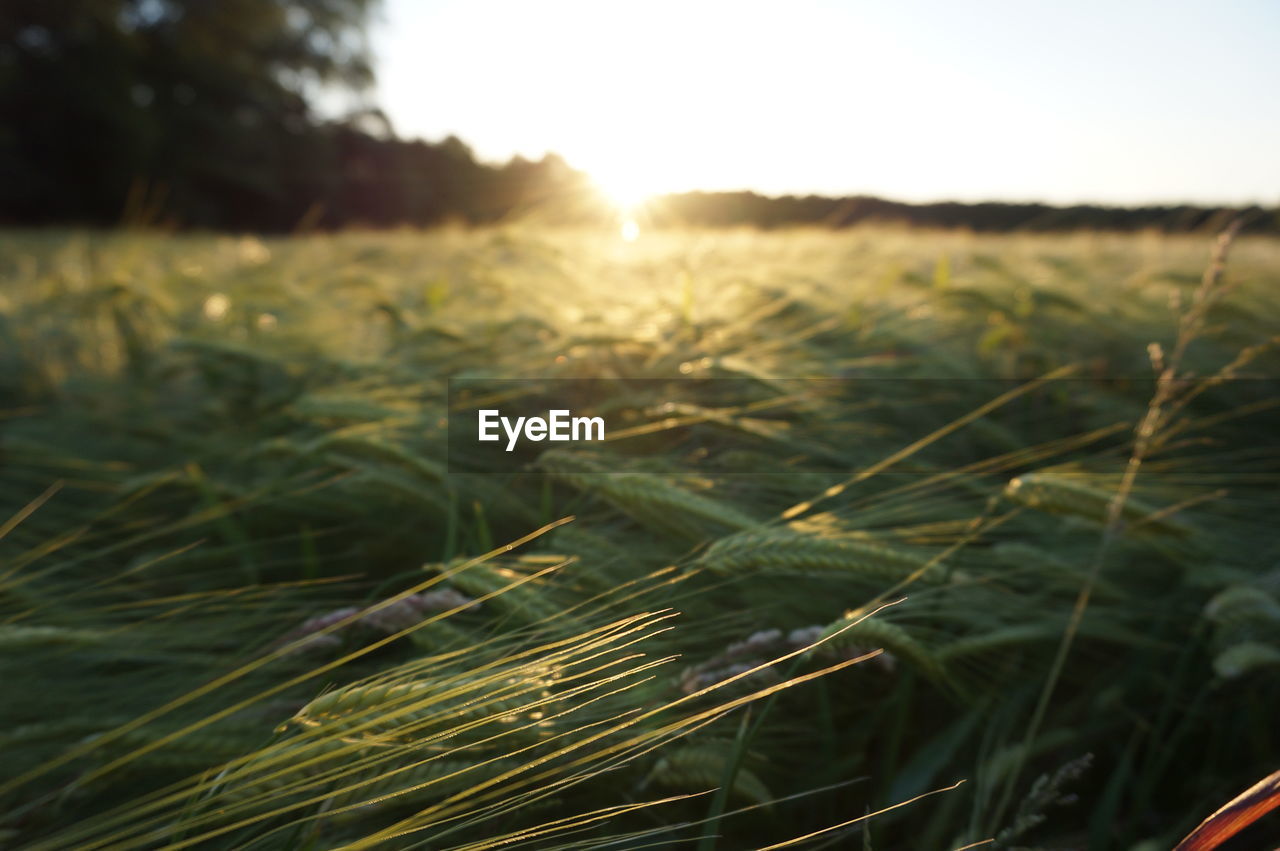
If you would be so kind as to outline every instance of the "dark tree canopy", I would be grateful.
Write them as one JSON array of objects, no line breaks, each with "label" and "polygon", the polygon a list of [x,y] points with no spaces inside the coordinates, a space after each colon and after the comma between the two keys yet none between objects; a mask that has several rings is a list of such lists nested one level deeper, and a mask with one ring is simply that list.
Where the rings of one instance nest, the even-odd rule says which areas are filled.
[{"label": "dark tree canopy", "polygon": [[36,221],[69,218],[107,223],[122,216],[122,200],[147,196],[197,223],[227,224],[253,210],[277,214],[324,157],[305,92],[320,84],[362,88],[373,80],[363,28],[372,0],[12,0],[0,6],[0,113],[3,117],[0,157],[6,217]]}]

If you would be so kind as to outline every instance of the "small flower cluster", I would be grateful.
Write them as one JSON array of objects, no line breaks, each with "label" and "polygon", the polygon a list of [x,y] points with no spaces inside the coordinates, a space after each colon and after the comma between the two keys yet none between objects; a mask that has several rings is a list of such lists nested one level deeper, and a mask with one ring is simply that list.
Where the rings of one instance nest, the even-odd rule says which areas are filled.
[{"label": "small flower cluster", "polygon": [[454,588],[443,588],[432,591],[409,595],[359,616],[364,609],[354,606],[343,607],[309,619],[274,643],[272,650],[298,643],[288,652],[292,654],[337,648],[343,640],[334,632],[317,634],[336,624],[352,619],[343,629],[355,626],[387,634],[393,634],[411,627],[423,619],[427,614],[466,607],[475,609],[479,604]]},{"label": "small flower cluster", "polygon": [[[827,631],[823,625],[795,628],[785,635],[781,629],[768,629],[755,632],[745,639],[729,645],[724,652],[703,663],[685,670],[679,680],[679,688],[686,696],[759,667],[761,669],[752,676],[753,685],[777,683],[781,681],[781,675],[773,666],[761,667],[781,655],[813,645]],[[864,654],[874,648],[844,647],[837,652],[841,658],[853,658]],[[873,660],[889,671],[893,670],[895,661],[889,653],[882,653]]]}]

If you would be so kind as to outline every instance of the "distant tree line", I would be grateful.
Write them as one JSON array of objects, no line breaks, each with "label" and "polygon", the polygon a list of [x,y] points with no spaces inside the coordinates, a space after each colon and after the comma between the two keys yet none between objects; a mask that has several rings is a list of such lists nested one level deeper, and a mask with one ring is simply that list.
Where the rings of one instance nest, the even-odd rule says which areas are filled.
[{"label": "distant tree line", "polygon": [[1280,209],[1207,207],[1190,205],[1161,205],[1122,207],[1095,205],[1054,206],[1041,203],[984,202],[980,203],[939,202],[914,204],[866,196],[845,197],[803,196],[768,197],[752,192],[695,192],[664,197],[654,210],[657,221],[714,226],[752,225],[765,228],[805,224],[845,227],[866,223],[890,223],[932,228],[963,229],[986,232],[1019,231],[1105,230],[1128,231],[1154,229],[1170,233],[1215,229],[1236,216],[1244,215],[1252,232],[1280,233]]},{"label": "distant tree line", "polygon": [[[318,118],[312,104],[321,89],[366,93],[373,76],[363,29],[375,0],[6,0],[0,6],[0,225],[144,223],[233,230],[288,231],[296,228],[484,223],[529,216],[556,223],[603,222],[618,214],[593,191],[590,179],[553,155],[536,162],[518,158],[501,165],[479,162],[464,142],[452,137],[436,143],[398,139],[381,113],[367,101],[341,122]],[[1038,204],[906,204],[874,198],[766,197],[752,192],[694,193],[657,198],[644,213],[655,224],[774,227],[807,224],[841,227],[870,221],[977,230],[1142,229],[1181,231],[1212,227],[1225,212],[1190,206],[1128,209],[1091,206],[1059,208]],[[1252,215],[1252,230],[1280,232],[1280,212],[1258,210]]]}]

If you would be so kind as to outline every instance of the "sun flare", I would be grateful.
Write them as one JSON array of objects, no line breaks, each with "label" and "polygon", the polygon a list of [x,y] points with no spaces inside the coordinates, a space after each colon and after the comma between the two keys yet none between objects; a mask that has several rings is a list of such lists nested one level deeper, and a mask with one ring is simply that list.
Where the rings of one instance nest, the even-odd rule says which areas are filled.
[{"label": "sun flare", "polygon": [[643,205],[655,194],[654,183],[639,170],[627,169],[614,172],[599,170],[591,170],[592,179],[600,192],[624,214],[630,214]]},{"label": "sun flare", "polygon": [[658,192],[659,183],[656,175],[646,173],[640,166],[644,157],[633,157],[629,163],[616,168],[590,168],[588,172],[601,196],[615,208],[619,221],[619,236],[626,242],[635,242],[640,235],[640,220],[645,219],[645,207]]}]

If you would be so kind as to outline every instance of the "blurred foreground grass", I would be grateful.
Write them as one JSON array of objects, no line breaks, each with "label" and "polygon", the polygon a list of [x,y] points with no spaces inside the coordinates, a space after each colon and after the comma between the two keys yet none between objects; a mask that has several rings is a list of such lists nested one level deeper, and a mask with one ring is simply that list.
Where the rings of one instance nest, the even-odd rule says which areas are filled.
[{"label": "blurred foreground grass", "polygon": [[[886,230],[652,233],[628,244],[607,233],[513,229],[311,236],[280,240],[148,234],[0,234],[0,684],[0,844],[40,848],[765,848],[964,781],[964,785],[786,847],[947,849],[995,837],[992,847],[1167,847],[1221,802],[1277,766],[1280,632],[1276,354],[1265,345],[1280,327],[1280,243],[1249,237],[1233,245],[1227,298],[1213,305],[1180,370],[1195,396],[1166,424],[1141,471],[1041,725],[1029,727],[1152,392],[1150,342],[1169,350],[1208,260],[1208,239],[1151,235],[981,236]],[[865,379],[865,393],[761,420],[733,406],[698,412],[699,475],[689,476],[683,448],[617,441],[594,453],[547,450],[534,469],[505,476],[447,473],[445,380],[466,377],[745,378],[756,402],[783,399],[795,378]],[[942,436],[937,433],[1008,389],[1066,368],[1020,421],[984,416]],[[620,391],[616,408],[643,423],[670,415]],[[828,490],[929,434],[937,439],[844,488]],[[759,474],[795,461],[795,475]]]}]

